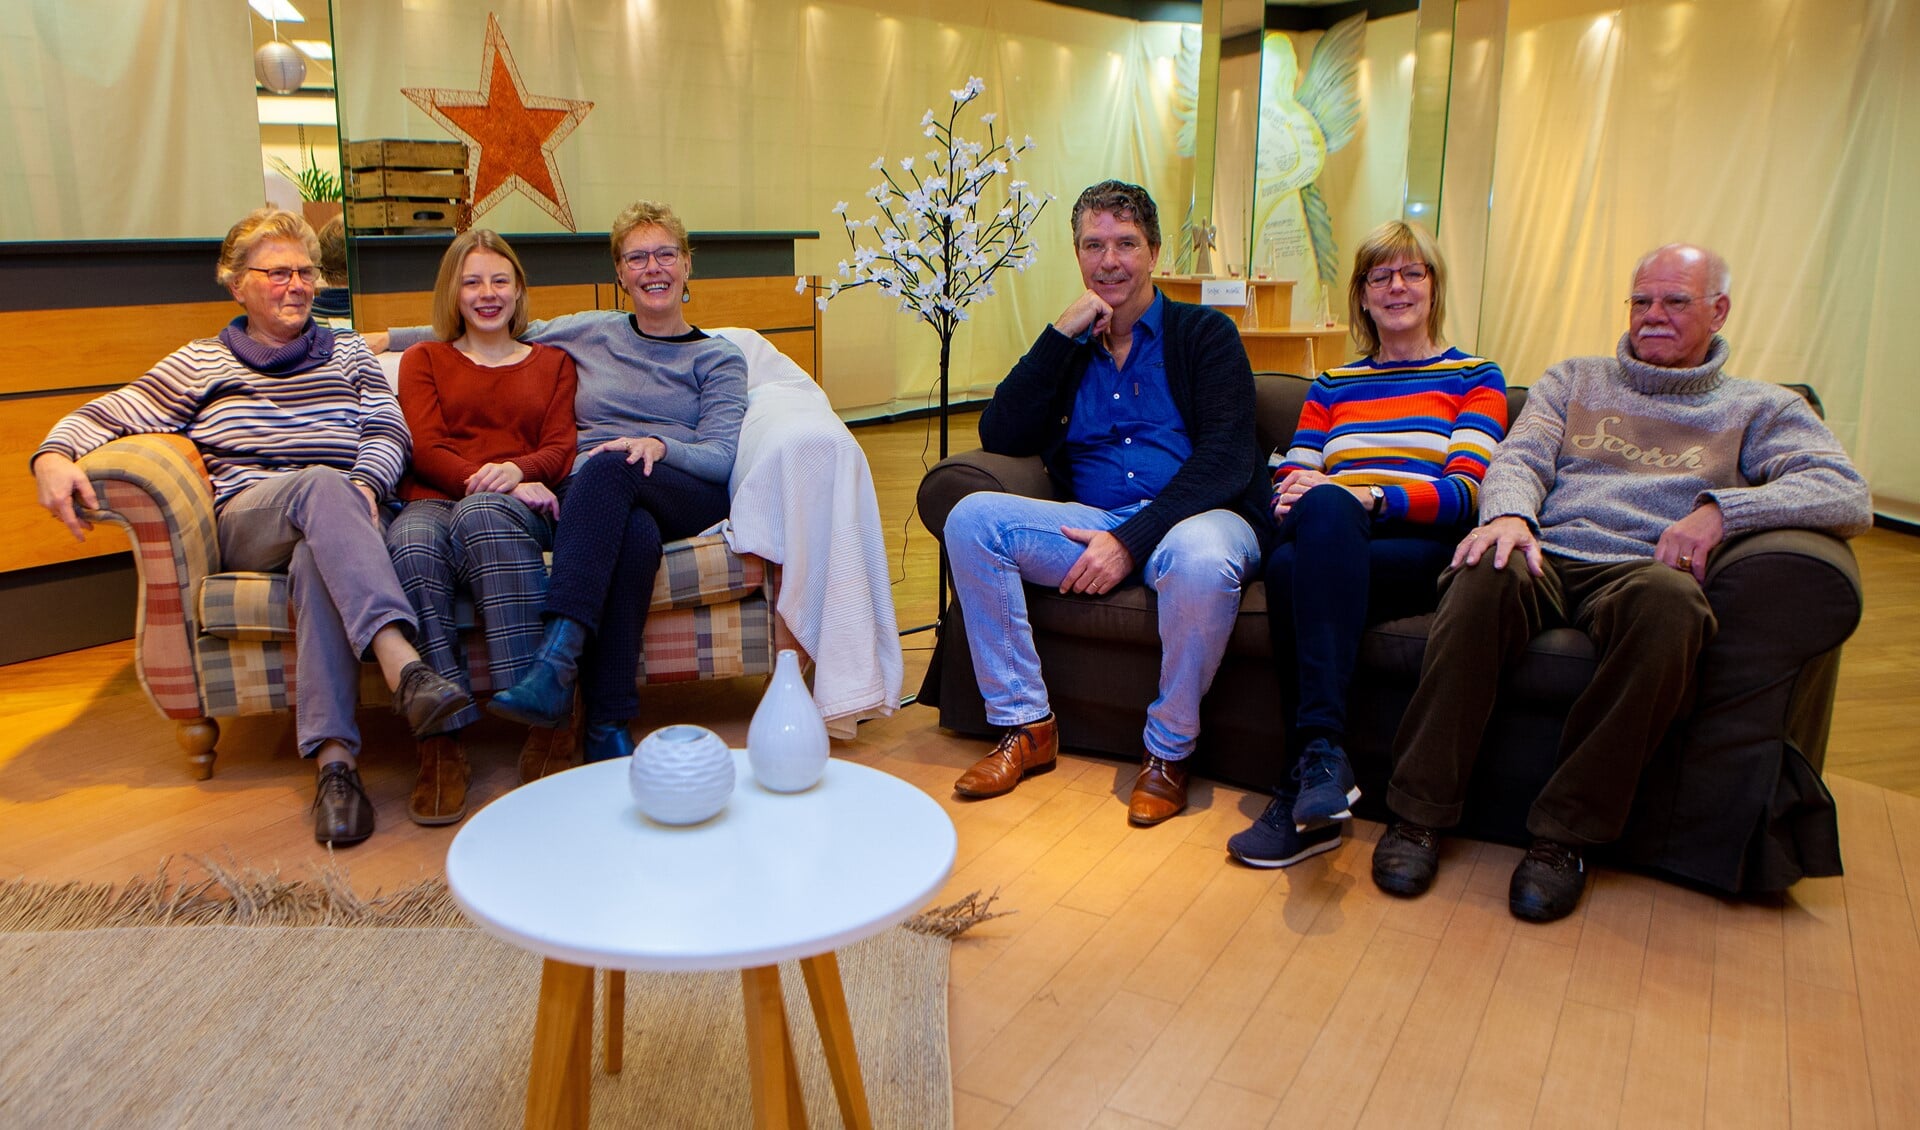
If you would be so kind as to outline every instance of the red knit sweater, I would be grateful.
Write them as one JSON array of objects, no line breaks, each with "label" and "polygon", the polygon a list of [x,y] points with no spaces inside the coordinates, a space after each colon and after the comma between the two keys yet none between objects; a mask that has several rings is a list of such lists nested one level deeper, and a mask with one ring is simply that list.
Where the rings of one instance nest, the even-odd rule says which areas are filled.
[{"label": "red knit sweater", "polygon": [[520,468],[526,480],[555,485],[565,478],[577,451],[573,407],[577,378],[572,358],[556,348],[535,344],[526,358],[514,364],[492,368],[478,365],[446,342],[417,343],[402,355],[397,395],[413,439],[412,460],[397,493],[405,500],[464,497],[466,479],[486,463],[510,461]]}]

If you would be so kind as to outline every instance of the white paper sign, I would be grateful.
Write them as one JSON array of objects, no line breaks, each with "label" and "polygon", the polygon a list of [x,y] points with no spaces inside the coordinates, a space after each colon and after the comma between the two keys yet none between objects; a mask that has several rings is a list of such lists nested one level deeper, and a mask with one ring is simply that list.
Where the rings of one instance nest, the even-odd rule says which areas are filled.
[{"label": "white paper sign", "polygon": [[1201,286],[1201,304],[1208,306],[1229,306],[1244,307],[1247,303],[1247,290],[1245,280],[1227,279],[1225,280],[1203,280]]}]

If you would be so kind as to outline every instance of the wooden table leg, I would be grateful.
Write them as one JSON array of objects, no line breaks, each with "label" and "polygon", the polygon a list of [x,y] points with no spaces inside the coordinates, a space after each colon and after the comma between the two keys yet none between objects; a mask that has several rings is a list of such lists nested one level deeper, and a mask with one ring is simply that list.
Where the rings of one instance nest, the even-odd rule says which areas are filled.
[{"label": "wooden table leg", "polygon": [[806,1116],[790,1034],[786,1022],[778,966],[767,966],[742,970],[742,981],[755,1127],[765,1130],[788,1130],[807,1127]]},{"label": "wooden table leg", "polygon": [[872,1123],[842,982],[835,953],[830,952],[801,960],[801,965],[844,1124],[851,1130],[871,1130]]},{"label": "wooden table leg", "polygon": [[619,1074],[623,1065],[624,1033],[624,1008],[626,977],[625,970],[606,970],[605,1038],[604,1043],[605,1069],[608,1074]]},{"label": "wooden table leg", "polygon": [[590,1099],[590,1064],[594,969],[544,958],[540,994],[529,1073],[525,1126],[532,1128],[564,1128],[584,1130],[588,1123]]}]

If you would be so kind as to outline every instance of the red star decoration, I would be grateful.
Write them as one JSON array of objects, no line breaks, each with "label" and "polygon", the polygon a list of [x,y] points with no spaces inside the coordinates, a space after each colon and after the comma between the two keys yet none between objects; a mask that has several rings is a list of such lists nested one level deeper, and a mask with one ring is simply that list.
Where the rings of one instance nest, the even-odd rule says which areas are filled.
[{"label": "red star decoration", "polygon": [[490,12],[483,51],[481,88],[477,91],[430,88],[403,88],[401,92],[447,130],[469,143],[469,173],[473,186],[472,215],[479,216],[516,190],[528,196],[569,231],[577,231],[553,152],[593,108],[594,102],[528,94],[496,18]]}]

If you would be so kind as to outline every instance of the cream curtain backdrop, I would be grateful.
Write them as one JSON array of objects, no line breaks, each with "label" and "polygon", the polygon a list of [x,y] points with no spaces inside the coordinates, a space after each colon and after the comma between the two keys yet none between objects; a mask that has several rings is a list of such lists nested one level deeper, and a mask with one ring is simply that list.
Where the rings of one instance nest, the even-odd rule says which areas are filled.
[{"label": "cream curtain backdrop", "polygon": [[[1031,0],[961,6],[904,0],[845,3],[745,0],[698,4],[660,0],[498,0],[482,6],[460,0],[334,0],[342,123],[349,138],[444,137],[445,132],[399,94],[401,87],[477,88],[487,13],[498,17],[529,93],[593,100],[596,107],[556,154],[580,230],[605,230],[618,210],[638,197],[667,200],[695,230],[820,230],[820,242],[799,244],[800,270],[830,274],[850,252],[832,206],[845,199],[859,216],[862,193],[878,179],[868,164],[926,152],[918,121],[972,74],[985,78],[989,90],[966,118],[969,136],[985,135],[977,114],[997,110],[1001,128],[1032,134],[1039,146],[1019,169],[1036,188],[1057,193],[1037,232],[1040,261],[1027,275],[1002,274],[999,290],[955,336],[953,397],[985,397],[1037,333],[1080,289],[1067,222],[1072,200],[1085,185],[1110,175],[1138,181],[1160,196],[1164,227],[1177,231],[1190,177],[1175,154],[1170,94],[1179,24],[1146,24]],[[937,374],[937,337],[876,294],[857,292],[836,300],[824,316],[825,386],[841,414],[855,418],[923,406]],[[476,221],[506,233],[555,230],[552,219],[517,195]]]},{"label": "cream curtain backdrop", "polygon": [[1625,325],[1630,270],[1639,253],[1670,240],[1697,240],[1725,253],[1733,273],[1729,371],[1744,377],[1812,384],[1823,397],[1831,426],[1872,482],[1877,510],[1912,521],[1920,513],[1920,384],[1911,371],[1920,352],[1920,226],[1912,217],[1912,188],[1920,171],[1920,0],[1648,0],[1626,3],[1585,0],[1514,0],[1509,7],[1483,303],[1476,345],[1519,383],[1531,383],[1550,363],[1570,355],[1610,353]]},{"label": "cream curtain backdrop", "polygon": [[0,0],[0,177],[0,241],[222,237],[236,218],[260,204],[263,191],[248,9],[233,0]]}]

